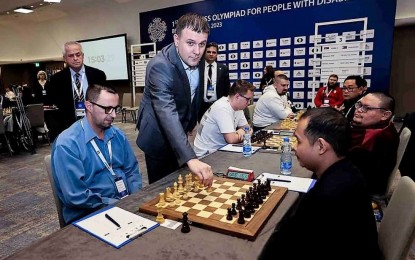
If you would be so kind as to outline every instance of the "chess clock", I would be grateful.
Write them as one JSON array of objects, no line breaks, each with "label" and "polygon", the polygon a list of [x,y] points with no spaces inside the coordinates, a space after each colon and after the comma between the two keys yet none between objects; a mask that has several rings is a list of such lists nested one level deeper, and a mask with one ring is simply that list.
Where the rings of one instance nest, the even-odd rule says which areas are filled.
[{"label": "chess clock", "polygon": [[235,179],[252,182],[254,179],[255,178],[254,173],[252,170],[241,169],[233,167],[229,167],[227,172],[226,175],[227,178]]}]

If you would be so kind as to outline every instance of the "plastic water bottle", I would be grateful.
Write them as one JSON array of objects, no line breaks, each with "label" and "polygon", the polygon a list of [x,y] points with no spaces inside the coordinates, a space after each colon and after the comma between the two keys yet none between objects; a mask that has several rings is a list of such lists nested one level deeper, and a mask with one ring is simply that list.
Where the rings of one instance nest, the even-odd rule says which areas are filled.
[{"label": "plastic water bottle", "polygon": [[245,132],[243,138],[243,155],[246,157],[250,157],[252,153],[251,138],[251,136],[249,132],[249,127],[248,126],[244,127],[244,129]]},{"label": "plastic water bottle", "polygon": [[289,142],[289,138],[287,137],[286,136],[283,140],[282,151],[280,159],[280,171],[282,175],[291,175],[292,163],[291,146]]}]

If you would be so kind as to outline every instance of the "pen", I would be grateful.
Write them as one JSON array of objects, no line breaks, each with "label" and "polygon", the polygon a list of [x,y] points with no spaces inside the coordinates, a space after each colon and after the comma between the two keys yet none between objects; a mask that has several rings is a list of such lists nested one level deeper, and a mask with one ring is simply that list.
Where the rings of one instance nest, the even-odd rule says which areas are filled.
[{"label": "pen", "polygon": [[120,228],[119,222],[118,224],[112,217],[111,217],[107,214],[105,214],[105,217],[115,225],[119,228]]},{"label": "pen", "polygon": [[270,181],[285,182],[290,183],[291,181],[292,180],[278,179],[274,179],[268,178],[266,179]]},{"label": "pen", "polygon": [[242,147],[244,145],[240,144],[234,144],[231,146],[236,147]]},{"label": "pen", "polygon": [[132,240],[138,237],[140,237],[147,231],[147,227],[141,227],[143,228],[139,229],[137,233],[134,233],[126,236],[127,239],[131,239]]}]

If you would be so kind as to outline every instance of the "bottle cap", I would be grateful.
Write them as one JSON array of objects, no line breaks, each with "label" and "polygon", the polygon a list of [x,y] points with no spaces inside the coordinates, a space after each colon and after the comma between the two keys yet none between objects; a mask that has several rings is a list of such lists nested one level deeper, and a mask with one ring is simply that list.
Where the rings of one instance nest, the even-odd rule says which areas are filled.
[{"label": "bottle cap", "polygon": [[283,141],[285,142],[289,142],[289,138],[288,137],[284,137]]}]

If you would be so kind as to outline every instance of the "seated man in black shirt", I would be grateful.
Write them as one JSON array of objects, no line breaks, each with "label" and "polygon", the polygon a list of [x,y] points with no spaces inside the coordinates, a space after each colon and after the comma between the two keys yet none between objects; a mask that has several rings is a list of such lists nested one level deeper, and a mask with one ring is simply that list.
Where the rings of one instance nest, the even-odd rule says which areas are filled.
[{"label": "seated man in black shirt", "polygon": [[317,181],[314,187],[303,196],[295,213],[284,221],[276,229],[263,249],[259,259],[379,259],[380,253],[377,242],[377,231],[370,200],[364,179],[360,172],[345,157],[350,137],[349,123],[339,112],[332,108],[316,108],[306,111],[299,120],[295,135],[299,142],[295,152],[301,166],[313,171]]}]

